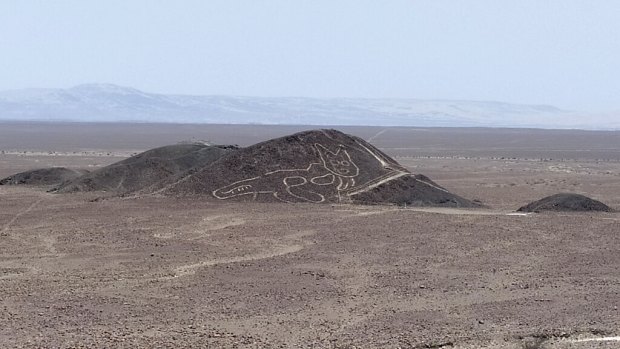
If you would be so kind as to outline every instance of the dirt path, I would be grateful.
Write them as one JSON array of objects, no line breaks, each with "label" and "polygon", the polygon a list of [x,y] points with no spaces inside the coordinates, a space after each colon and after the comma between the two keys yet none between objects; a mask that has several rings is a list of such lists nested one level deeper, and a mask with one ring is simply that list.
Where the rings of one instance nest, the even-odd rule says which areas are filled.
[{"label": "dirt path", "polygon": [[370,143],[371,143],[377,138],[389,130],[386,128],[381,130],[372,136],[367,139],[366,141]]}]

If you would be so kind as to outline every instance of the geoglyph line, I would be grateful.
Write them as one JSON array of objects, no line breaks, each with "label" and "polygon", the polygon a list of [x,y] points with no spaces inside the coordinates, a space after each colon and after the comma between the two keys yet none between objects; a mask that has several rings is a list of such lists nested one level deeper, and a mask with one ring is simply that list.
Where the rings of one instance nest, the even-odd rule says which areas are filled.
[{"label": "geoglyph line", "polygon": [[[319,153],[320,162],[311,162],[304,168],[282,169],[267,172],[262,175],[234,182],[214,190],[211,194],[216,198],[222,200],[243,195],[253,195],[255,199],[259,194],[271,194],[277,199],[285,202],[302,201],[319,203],[327,200],[324,195],[308,188],[306,184],[310,183],[314,185],[323,186],[331,185],[336,183],[336,177],[339,181],[337,187],[338,194],[347,187],[355,185],[355,177],[359,175],[359,169],[346,149],[341,145],[334,151],[319,143],[315,143],[314,148]],[[332,180],[321,183],[321,179],[332,176]],[[275,180],[281,180],[282,184],[274,185],[270,182]]]},{"label": "geoglyph line", "polygon": [[[298,200],[314,202],[325,202],[325,196],[314,191],[304,190],[304,185],[309,182],[319,185],[328,185],[332,183],[321,184],[315,183],[315,179],[326,177],[325,172],[318,176],[305,178],[311,173],[312,166],[320,166],[329,174],[339,178],[339,183],[336,189],[339,199],[342,195],[351,196],[366,192],[393,180],[405,176],[412,174],[406,169],[388,160],[379,153],[372,150],[367,146],[356,140],[357,144],[378,161],[384,169],[388,169],[392,171],[369,181],[358,188],[352,190],[355,185],[355,178],[359,173],[359,169],[342,145],[335,152],[318,143],[313,144],[320,155],[320,163],[311,163],[304,169],[282,169],[268,172],[263,175],[237,181],[215,190],[211,194],[216,198],[222,200],[241,195],[252,195],[256,198],[260,194],[271,194],[280,201],[290,202],[284,197],[289,196]],[[263,177],[280,174],[287,173],[295,174],[295,176],[285,176],[282,180],[283,186],[265,188],[262,182]],[[355,170],[344,172],[336,168],[332,168],[333,164],[329,164],[327,160],[340,154],[343,160],[339,162]],[[152,194],[158,194],[189,179],[192,175],[188,175],[156,191]],[[445,189],[414,177],[415,180],[428,186],[444,192],[449,192]],[[303,179],[303,183],[290,184],[291,179]],[[383,129],[370,139],[375,138],[387,130]],[[315,197],[306,197],[306,193]],[[299,187],[302,191],[292,188]]]},{"label": "geoglyph line", "polygon": [[24,210],[16,214],[0,231],[0,233],[4,233],[8,231],[13,224],[22,216],[32,211],[38,204],[44,200],[44,198],[40,198]]}]

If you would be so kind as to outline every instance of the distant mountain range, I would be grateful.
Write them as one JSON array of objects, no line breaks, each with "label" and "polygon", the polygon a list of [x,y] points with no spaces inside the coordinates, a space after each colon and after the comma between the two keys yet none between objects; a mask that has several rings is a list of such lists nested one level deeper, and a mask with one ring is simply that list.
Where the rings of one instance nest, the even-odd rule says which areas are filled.
[{"label": "distant mountain range", "polygon": [[108,84],[85,84],[66,89],[25,89],[0,92],[0,120],[11,121],[69,121],[92,122],[153,122],[178,123],[282,124],[325,125],[355,125],[445,127],[515,127],[605,129],[620,129],[620,113],[615,115],[590,115],[562,110],[552,106],[540,105],[525,105],[496,102],[405,99],[317,98],[283,97],[276,98],[256,97],[173,95],[148,93],[132,88]]}]

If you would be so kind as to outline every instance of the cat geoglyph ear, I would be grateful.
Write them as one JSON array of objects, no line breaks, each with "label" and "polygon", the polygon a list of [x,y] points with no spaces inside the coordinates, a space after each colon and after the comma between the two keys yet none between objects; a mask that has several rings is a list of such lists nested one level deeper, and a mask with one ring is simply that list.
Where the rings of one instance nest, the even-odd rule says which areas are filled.
[{"label": "cat geoglyph ear", "polygon": [[329,150],[321,144],[317,143],[314,143],[315,147],[321,156],[325,155],[325,152],[329,152]]},{"label": "cat geoglyph ear", "polygon": [[326,153],[330,151],[325,147],[322,145],[318,143],[315,143],[314,145],[316,150],[318,151],[320,157],[324,162],[326,159]]},{"label": "cat geoglyph ear", "polygon": [[327,153],[331,154],[332,156],[337,155],[339,154],[342,148],[344,148],[344,146],[343,145],[339,145],[338,149],[334,152],[330,150],[321,144],[317,143],[314,143],[315,147],[319,153],[321,157],[321,158],[325,159],[328,154]]}]

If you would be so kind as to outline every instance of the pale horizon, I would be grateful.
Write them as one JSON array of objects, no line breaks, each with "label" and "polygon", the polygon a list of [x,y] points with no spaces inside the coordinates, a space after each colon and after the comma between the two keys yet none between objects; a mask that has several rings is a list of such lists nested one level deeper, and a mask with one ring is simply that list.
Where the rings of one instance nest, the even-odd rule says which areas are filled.
[{"label": "pale horizon", "polygon": [[620,3],[611,0],[592,2],[572,0],[502,2],[481,0],[463,2],[439,1],[393,1],[381,4],[369,1],[299,1],[186,1],[156,4],[145,0],[93,2],[71,1],[42,2],[26,0],[0,3],[0,44],[3,54],[0,58],[0,90],[31,88],[66,88],[85,83],[109,83],[155,93],[169,94],[328,98],[392,98],[440,100],[491,101],[532,105],[549,105],[568,110],[591,112],[620,112],[620,70],[616,68],[620,57],[620,25],[615,17],[620,11]]},{"label": "pale horizon", "polygon": [[344,96],[318,97],[295,95],[267,96],[249,95],[217,94],[178,93],[172,92],[168,93],[137,88],[133,86],[123,85],[107,82],[85,82],[74,85],[58,87],[40,87],[36,86],[16,89],[6,89],[0,90],[0,93],[25,91],[30,90],[68,90],[88,86],[112,86],[124,89],[132,89],[149,94],[164,95],[171,95],[205,97],[242,97],[268,99],[292,98],[324,100],[335,99],[349,99],[372,100],[408,100],[431,101],[462,102],[472,102],[495,103],[534,106],[549,107],[556,108],[563,111],[577,111],[564,108],[559,106],[548,104],[515,103],[508,101],[494,100],[458,99],[436,98],[394,97],[358,97]]}]

